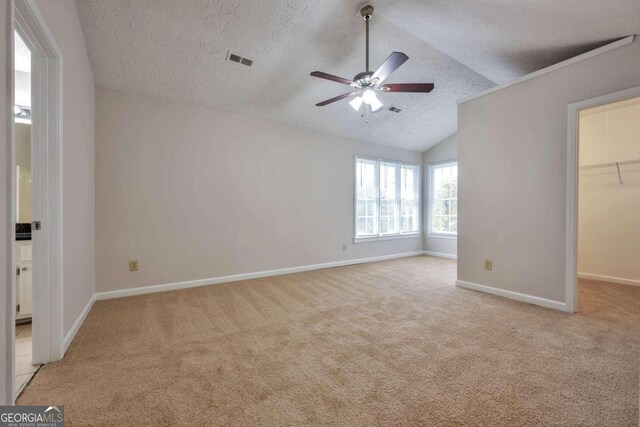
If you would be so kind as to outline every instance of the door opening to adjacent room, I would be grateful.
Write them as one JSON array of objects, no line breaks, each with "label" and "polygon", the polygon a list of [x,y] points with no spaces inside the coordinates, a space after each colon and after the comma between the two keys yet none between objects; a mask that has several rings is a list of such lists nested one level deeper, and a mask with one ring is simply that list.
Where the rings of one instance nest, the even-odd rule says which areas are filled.
[{"label": "door opening to adjacent room", "polygon": [[18,32],[14,33],[14,102],[15,180],[15,191],[16,239],[15,243],[16,265],[16,280],[15,293],[16,297],[15,318],[15,391],[17,396],[33,376],[40,365],[33,360],[32,320],[33,316],[33,286],[32,249],[33,193],[32,189],[34,171],[32,159],[32,131],[31,52]]},{"label": "door opening to adjacent room", "polygon": [[[640,285],[640,244],[640,160],[640,87],[570,106],[569,171],[573,159],[575,176],[574,194],[571,194],[571,179],[568,188],[568,201],[574,200],[575,211],[571,213],[571,202],[568,206],[568,227],[567,254],[571,254],[573,242],[573,256],[568,256],[568,281],[567,303],[568,311],[579,311],[582,293],[599,294],[602,298],[588,300],[606,300],[608,292],[617,286]],[[572,145],[577,151],[572,152]]]},{"label": "door opening to adjacent room", "polygon": [[12,45],[10,50],[14,66],[12,94],[8,99],[13,106],[13,125],[9,134],[13,145],[7,166],[12,170],[10,202],[13,210],[7,224],[16,229],[11,244],[15,273],[11,279],[10,293],[1,313],[6,321],[7,348],[14,348],[7,363],[8,368],[2,388],[2,394],[9,403],[14,400],[41,364],[58,360],[63,357],[66,341],[63,332],[62,255],[62,145],[61,106],[62,68],[60,52],[34,3],[27,0],[14,0],[13,5]]}]

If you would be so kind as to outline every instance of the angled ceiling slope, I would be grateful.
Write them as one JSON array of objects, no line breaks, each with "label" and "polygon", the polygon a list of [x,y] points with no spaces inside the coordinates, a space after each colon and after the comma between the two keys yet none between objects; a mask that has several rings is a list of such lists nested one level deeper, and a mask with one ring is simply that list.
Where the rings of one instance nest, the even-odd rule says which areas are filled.
[{"label": "angled ceiling slope", "polygon": [[[462,0],[452,1],[384,0],[375,2],[376,14],[371,23],[371,68],[376,68],[391,51],[402,51],[411,58],[387,82],[433,82],[437,88],[429,94],[389,94],[393,99],[380,96],[386,107],[393,105],[403,108],[400,114],[384,111],[376,113],[367,124],[345,102],[318,109],[314,103],[340,94],[341,87],[309,77],[309,72],[319,69],[349,78],[364,70],[364,31],[359,10],[363,2],[339,0],[299,0],[295,1],[261,0],[246,2],[226,0],[77,0],[78,7],[97,87],[142,93],[291,124],[362,141],[415,150],[425,150],[456,131],[457,113],[456,101],[503,82],[583,52],[604,42],[633,32],[640,23],[637,0],[613,0],[622,10],[613,11],[612,1],[591,1],[588,8],[580,0],[538,0],[533,7],[530,2],[474,1]],[[254,60],[250,67],[226,60],[229,52]],[[595,20],[596,12],[610,19]],[[584,25],[591,25],[594,31],[583,31]],[[564,27],[558,28],[557,21],[564,21]]]}]

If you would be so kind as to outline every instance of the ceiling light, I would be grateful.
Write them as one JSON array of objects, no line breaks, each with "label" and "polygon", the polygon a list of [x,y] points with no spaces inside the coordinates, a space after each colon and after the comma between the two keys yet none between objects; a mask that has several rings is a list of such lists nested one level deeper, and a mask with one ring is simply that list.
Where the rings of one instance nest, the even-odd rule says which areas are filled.
[{"label": "ceiling light", "polygon": [[383,103],[379,101],[375,95],[371,103],[369,104],[373,113],[378,111],[383,107]]},{"label": "ceiling light", "polygon": [[378,101],[374,91],[371,89],[367,89],[363,92],[362,99],[365,103],[371,105],[374,101]]},{"label": "ceiling light", "polygon": [[363,102],[362,98],[359,95],[349,102],[353,109],[357,111],[359,110]]}]

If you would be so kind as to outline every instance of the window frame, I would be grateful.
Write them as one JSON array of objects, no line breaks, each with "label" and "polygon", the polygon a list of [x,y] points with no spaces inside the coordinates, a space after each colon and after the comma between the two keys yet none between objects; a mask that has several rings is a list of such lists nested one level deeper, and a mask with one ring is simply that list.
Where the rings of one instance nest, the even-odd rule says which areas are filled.
[{"label": "window frame", "polygon": [[[353,242],[356,243],[391,240],[420,237],[422,234],[422,206],[421,169],[420,164],[367,156],[355,155],[353,165],[353,212]],[[357,172],[358,160],[362,160],[376,162],[375,175],[376,182],[375,186],[377,194],[377,217],[378,225],[377,229],[378,233],[374,235],[357,236],[358,225],[357,204],[358,204],[357,179]],[[398,232],[394,233],[381,233],[380,228],[381,205],[380,190],[380,172],[382,163],[393,164],[396,166],[397,187],[396,189],[398,202],[397,209]],[[412,167],[415,172],[415,182],[416,204],[417,210],[416,214],[417,230],[413,231],[402,232],[401,213],[401,172],[402,166],[407,166]]]},{"label": "window frame", "polygon": [[[458,166],[458,162],[455,158],[450,160],[440,161],[427,164],[428,174],[428,192],[427,215],[426,214],[427,222],[426,226],[427,230],[427,237],[433,238],[450,239],[457,239],[458,233],[456,232],[449,232],[433,231],[432,226],[434,198],[434,172],[436,168],[451,166]],[[456,196],[456,203],[459,199]],[[456,184],[458,181],[456,176],[456,178]]]}]

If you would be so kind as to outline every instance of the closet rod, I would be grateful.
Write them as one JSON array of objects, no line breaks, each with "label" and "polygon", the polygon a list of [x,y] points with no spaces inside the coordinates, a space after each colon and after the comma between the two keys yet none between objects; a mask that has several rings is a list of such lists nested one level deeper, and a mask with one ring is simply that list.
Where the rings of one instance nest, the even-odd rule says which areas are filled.
[{"label": "closet rod", "polygon": [[621,166],[635,164],[640,164],[640,159],[634,159],[636,160],[631,160],[616,162],[602,163],[586,165],[580,166],[580,169],[584,169],[601,168],[606,167]]},{"label": "closet rod", "polygon": [[635,159],[637,160],[632,160],[616,162],[603,163],[595,164],[580,166],[580,169],[593,169],[598,168],[611,167],[615,166],[616,168],[620,184],[624,184],[623,183],[620,170],[620,166],[623,165],[640,164],[640,159]]}]

